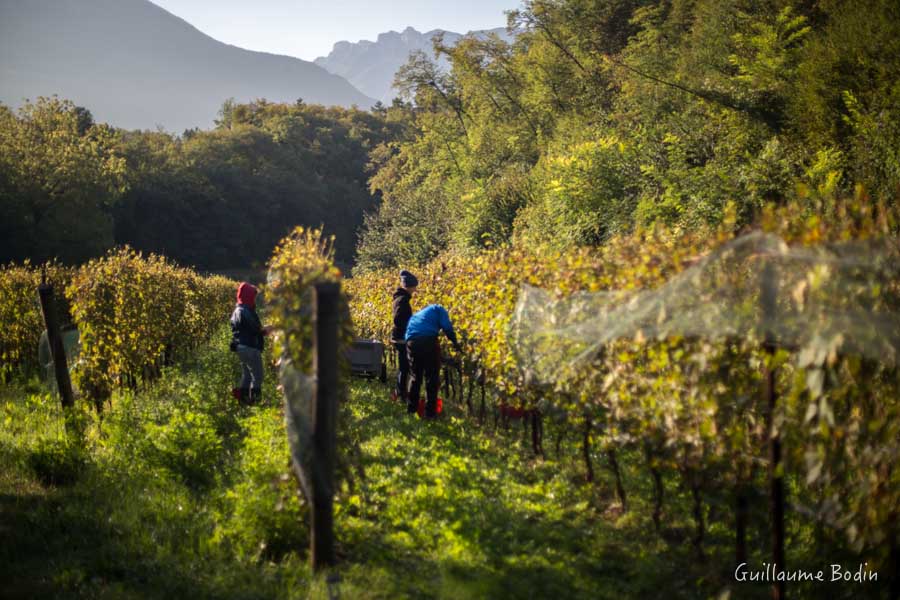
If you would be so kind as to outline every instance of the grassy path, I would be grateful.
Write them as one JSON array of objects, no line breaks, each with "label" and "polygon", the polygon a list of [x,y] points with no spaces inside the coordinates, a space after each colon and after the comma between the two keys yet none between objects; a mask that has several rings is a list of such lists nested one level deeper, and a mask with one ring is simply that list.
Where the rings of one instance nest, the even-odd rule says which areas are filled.
[{"label": "grassy path", "polygon": [[[265,405],[241,410],[226,394],[232,375],[231,357],[216,343],[194,365],[171,372],[149,390],[117,396],[102,421],[89,423],[86,452],[74,455],[61,442],[58,403],[34,384],[0,387],[0,598],[328,598],[328,586],[322,577],[312,577],[305,562],[307,509],[289,475],[282,415],[272,381],[267,384]],[[690,515],[686,494],[669,482],[664,536],[655,535],[649,516],[650,483],[631,459],[623,461],[630,510],[623,515],[614,501],[613,486],[599,454],[595,457],[598,482],[586,485],[574,432],[563,445],[563,455],[534,459],[518,425],[508,432],[479,427],[450,405],[438,422],[422,422],[388,400],[388,388],[375,382],[352,382],[350,433],[362,444],[365,478],[341,489],[335,503],[340,562],[331,591],[343,598],[716,598],[729,585],[731,538],[727,526],[712,519],[705,544],[708,560],[698,561],[689,541]],[[766,598],[765,585],[732,589],[731,598]],[[763,530],[752,541],[761,548]]]},{"label": "grassy path", "polygon": [[401,406],[385,402],[383,387],[358,385],[353,409],[369,437],[363,446],[368,480],[363,501],[346,503],[338,517],[349,562],[364,564],[369,576],[378,579],[379,586],[401,595],[438,595],[455,598],[488,597],[548,598],[552,597],[619,598],[624,593],[651,595],[652,588],[641,589],[640,573],[631,568],[632,561],[619,544],[598,534],[615,533],[606,526],[597,527],[600,514],[591,506],[592,490],[571,482],[555,462],[530,460],[518,436],[484,435],[450,409],[439,422],[425,422],[405,415]]}]

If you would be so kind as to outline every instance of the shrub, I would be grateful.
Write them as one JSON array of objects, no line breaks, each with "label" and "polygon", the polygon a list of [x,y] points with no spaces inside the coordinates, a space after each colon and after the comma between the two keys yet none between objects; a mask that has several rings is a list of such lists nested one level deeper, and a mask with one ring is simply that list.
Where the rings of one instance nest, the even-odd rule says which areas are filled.
[{"label": "shrub", "polygon": [[101,259],[90,261],[79,269],[67,291],[72,301],[72,311],[81,333],[81,358],[75,379],[78,387],[95,399],[107,397],[115,386],[135,387],[139,381],[156,378],[163,364],[172,363],[175,357],[182,357],[206,339],[227,317],[236,283],[220,277],[202,278],[193,271],[175,266],[163,257],[152,254],[146,257],[126,247],[112,251]]}]

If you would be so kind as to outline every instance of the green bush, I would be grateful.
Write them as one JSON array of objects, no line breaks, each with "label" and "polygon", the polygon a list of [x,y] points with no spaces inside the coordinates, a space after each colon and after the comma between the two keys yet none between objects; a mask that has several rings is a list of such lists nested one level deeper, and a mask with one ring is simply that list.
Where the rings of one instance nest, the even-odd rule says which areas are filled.
[{"label": "green bush", "polygon": [[538,240],[547,241],[557,247],[586,244],[597,244],[616,234],[628,231],[631,226],[637,191],[633,182],[637,180],[637,168],[634,162],[633,149],[619,137],[599,134],[593,139],[574,143],[561,148],[544,159],[536,176],[539,181],[540,192],[539,201],[531,205],[529,212],[523,213],[522,225],[526,225]]}]

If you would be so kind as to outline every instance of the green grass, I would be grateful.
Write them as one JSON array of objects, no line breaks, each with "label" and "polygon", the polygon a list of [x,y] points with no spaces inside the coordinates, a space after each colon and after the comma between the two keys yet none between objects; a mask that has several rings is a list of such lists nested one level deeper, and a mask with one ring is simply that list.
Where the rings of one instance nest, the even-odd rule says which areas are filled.
[{"label": "green grass", "polygon": [[[552,451],[556,432],[549,422],[545,445],[551,456],[534,459],[518,425],[508,432],[477,424],[449,403],[441,421],[423,422],[388,400],[388,388],[373,382],[353,381],[347,426],[361,443],[364,477],[342,487],[336,501],[337,583],[312,576],[307,565],[308,512],[289,470],[281,410],[271,376],[264,389],[264,406],[239,409],[228,393],[236,367],[220,339],[190,364],[172,370],[148,390],[117,394],[101,419],[89,417],[84,450],[66,446],[58,403],[34,381],[0,388],[0,598],[328,598],[329,586],[343,598],[629,598],[768,597],[766,586],[735,587],[731,581],[731,537],[728,518],[711,514],[703,561],[690,545],[691,524],[687,495],[668,479],[664,536],[655,534],[650,519],[650,483],[635,456],[621,456],[630,509],[624,515],[614,498],[613,483],[600,454],[595,457],[596,483],[585,484],[576,433],[570,432],[559,457]],[[796,589],[796,597],[877,595],[883,588],[844,586]],[[796,564],[825,562],[803,548],[811,547],[808,528],[794,527],[790,555]],[[755,562],[763,562],[766,531],[757,526],[750,532]],[[710,493],[709,508],[727,516],[727,495]],[[766,506],[758,499],[753,522],[764,523]]]},{"label": "green grass", "polygon": [[443,421],[425,423],[405,415],[399,406],[384,402],[384,390],[358,385],[353,411],[372,433],[363,446],[369,482],[360,501],[342,505],[338,517],[349,563],[362,563],[390,586],[385,595],[467,597],[620,597],[625,590],[640,592],[641,583],[627,581],[634,574],[622,547],[613,540],[597,536],[599,515],[592,488],[574,484],[553,462],[532,460],[516,436],[486,435],[473,430],[473,424],[449,411]]}]

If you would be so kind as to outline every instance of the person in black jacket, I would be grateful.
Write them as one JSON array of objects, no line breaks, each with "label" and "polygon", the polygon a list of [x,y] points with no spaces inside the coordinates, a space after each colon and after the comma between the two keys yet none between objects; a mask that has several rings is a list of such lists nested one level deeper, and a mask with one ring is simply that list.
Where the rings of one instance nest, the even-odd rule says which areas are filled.
[{"label": "person in black jacket", "polygon": [[241,363],[242,371],[242,377],[239,389],[239,402],[243,405],[258,403],[261,399],[261,392],[263,373],[262,351],[264,347],[264,336],[268,335],[270,327],[263,327],[255,309],[255,302],[258,291],[256,287],[245,282],[240,284],[237,293],[237,305],[231,317],[232,338],[231,349],[237,352]]},{"label": "person in black jacket", "polygon": [[402,401],[406,401],[408,393],[407,384],[410,370],[405,339],[407,324],[412,314],[410,301],[418,285],[418,280],[413,274],[405,270],[400,271],[400,285],[393,295],[393,327],[391,337],[391,341],[398,353],[398,369],[397,384],[394,396]]}]

